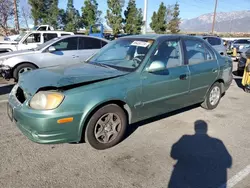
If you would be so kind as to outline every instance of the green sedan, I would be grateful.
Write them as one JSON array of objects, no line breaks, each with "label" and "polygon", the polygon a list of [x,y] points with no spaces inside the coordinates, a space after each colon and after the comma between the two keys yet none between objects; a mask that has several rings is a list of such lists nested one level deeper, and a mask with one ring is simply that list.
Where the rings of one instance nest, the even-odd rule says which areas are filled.
[{"label": "green sedan", "polygon": [[68,66],[54,67],[27,72],[22,74],[18,82],[13,88],[9,96],[7,111],[10,118],[29,139],[35,142],[44,144],[53,143],[78,142],[83,139],[96,149],[106,149],[118,144],[124,137],[128,125],[137,122],[191,105],[200,103],[205,109],[214,109],[219,104],[221,97],[229,87],[232,81],[232,60],[219,54],[205,41],[194,36],[176,35],[138,35],[120,38],[109,43],[85,62]]}]

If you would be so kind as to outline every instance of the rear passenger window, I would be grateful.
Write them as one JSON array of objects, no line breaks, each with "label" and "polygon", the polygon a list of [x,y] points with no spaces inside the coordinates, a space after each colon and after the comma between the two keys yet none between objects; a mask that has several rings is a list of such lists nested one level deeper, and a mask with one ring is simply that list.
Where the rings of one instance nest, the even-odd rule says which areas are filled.
[{"label": "rear passenger window", "polygon": [[54,38],[57,38],[57,34],[55,33],[44,33],[43,36],[44,38],[44,42],[46,42]]},{"label": "rear passenger window", "polygon": [[188,64],[195,64],[204,62],[206,60],[206,56],[207,54],[205,50],[202,42],[195,40],[185,40],[184,43],[186,47],[187,56],[188,62]]},{"label": "rear passenger window", "polygon": [[93,38],[85,37],[80,37],[79,40],[79,50],[86,49],[86,50],[89,49],[100,49],[102,46],[101,40]]},{"label": "rear passenger window", "polygon": [[221,39],[212,37],[207,37],[206,39],[208,43],[209,43],[213,46],[217,45],[221,45]]},{"label": "rear passenger window", "polygon": [[171,41],[166,41],[160,44],[155,53],[153,57],[152,58],[152,62],[155,61],[160,61],[164,63],[165,63],[166,68],[178,67],[179,66],[182,64],[181,58],[181,54],[179,41],[175,40],[169,40]]},{"label": "rear passenger window", "polygon": [[57,49],[55,50],[62,51],[77,50],[77,37],[73,37],[71,38],[67,38],[60,41],[52,45],[53,46]]},{"label": "rear passenger window", "polygon": [[205,46],[206,54],[206,60],[210,61],[208,60],[214,60],[215,58],[214,52],[209,48],[210,47]]}]

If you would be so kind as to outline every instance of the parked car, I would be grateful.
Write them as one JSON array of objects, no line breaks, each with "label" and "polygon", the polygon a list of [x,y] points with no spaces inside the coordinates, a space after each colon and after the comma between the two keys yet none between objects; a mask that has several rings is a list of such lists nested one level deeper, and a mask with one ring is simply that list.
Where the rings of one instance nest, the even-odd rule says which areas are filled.
[{"label": "parked car", "polygon": [[55,31],[34,31],[32,32],[25,33],[27,32],[25,32],[19,35],[15,40],[16,41],[0,41],[0,53],[4,53],[14,51],[29,49],[36,48],[37,46],[42,44],[54,38],[67,35],[74,35],[74,33],[73,32]]},{"label": "parked car", "polygon": [[51,143],[78,142],[82,139],[86,140],[91,146],[97,149],[104,149],[114,146],[122,140],[125,134],[127,125],[133,123],[194,104],[199,103],[205,108],[210,110],[216,108],[220,101],[222,95],[229,87],[232,81],[232,60],[226,56],[222,56],[205,41],[196,37],[181,35],[140,35],[134,36],[122,37],[112,41],[91,57],[85,63],[49,68],[39,69],[22,74],[18,82],[11,91],[8,100],[8,114],[11,120],[15,122],[22,132],[32,141],[40,143]]},{"label": "parked car", "polygon": [[238,52],[238,50],[242,50],[242,49],[250,46],[250,40],[246,39],[238,39],[240,40],[235,40],[232,46],[232,47],[237,49]]},{"label": "parked car", "polygon": [[202,38],[207,41],[210,45],[212,45],[214,49],[218,51],[219,54],[223,55],[227,55],[227,51],[226,46],[225,46],[223,41],[220,37],[214,36],[210,36],[204,35],[206,36],[197,36],[201,38]]},{"label": "parked car", "polygon": [[243,75],[247,59],[246,54],[246,53],[250,48],[250,47],[248,48],[244,48],[238,51],[240,52],[237,52],[241,55],[239,55],[239,59],[237,67],[237,75],[241,76]]},{"label": "parked car", "polygon": [[68,65],[82,62],[108,43],[108,40],[99,38],[86,36],[82,35],[68,35],[70,36],[58,37],[53,39],[41,45],[34,49],[5,53],[0,56],[0,72],[5,79],[13,78],[17,81],[21,73],[35,69],[40,68],[63,65],[64,64],[68,64]]}]

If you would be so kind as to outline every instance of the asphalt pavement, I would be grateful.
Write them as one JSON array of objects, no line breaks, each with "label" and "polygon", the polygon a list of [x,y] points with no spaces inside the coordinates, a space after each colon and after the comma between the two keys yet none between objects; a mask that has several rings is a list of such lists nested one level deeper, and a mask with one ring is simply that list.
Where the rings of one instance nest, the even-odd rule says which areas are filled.
[{"label": "asphalt pavement", "polygon": [[250,136],[250,95],[242,90],[240,76],[236,78],[216,109],[212,111],[207,111],[198,106],[195,106],[130,126],[126,139],[115,147],[102,151],[95,150],[85,143],[79,144],[67,144],[45,145],[37,144],[30,141],[20,132],[16,126],[9,121],[6,112],[6,100],[13,83],[0,80],[0,187],[7,188],[53,187],[68,188],[72,187],[91,188],[163,188],[186,187],[183,183],[186,179],[196,188],[233,188],[249,188],[250,182]]}]

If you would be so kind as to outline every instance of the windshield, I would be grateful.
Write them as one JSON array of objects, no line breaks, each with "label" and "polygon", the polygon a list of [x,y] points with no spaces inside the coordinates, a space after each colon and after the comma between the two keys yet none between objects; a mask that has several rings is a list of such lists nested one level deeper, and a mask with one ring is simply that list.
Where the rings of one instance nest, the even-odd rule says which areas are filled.
[{"label": "windshield", "polygon": [[121,69],[125,70],[132,71],[136,70],[139,66],[148,52],[154,41],[155,40],[149,39],[145,39],[141,38],[137,39],[133,38],[123,38],[116,40],[115,40],[109,43],[87,61],[87,63],[103,65],[112,67],[117,69]]},{"label": "windshield", "polygon": [[58,41],[59,37],[58,38],[54,38],[40,45],[33,50],[38,51],[46,47],[47,46],[49,46],[53,43],[57,41]]},{"label": "windshield", "polygon": [[236,43],[239,44],[249,44],[250,42],[249,40],[239,40],[235,41],[235,45]]},{"label": "windshield", "polygon": [[13,41],[19,42],[27,33],[22,33]]}]

